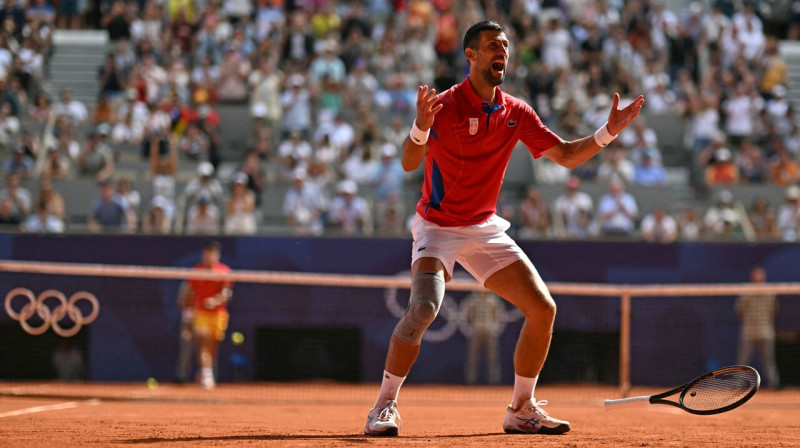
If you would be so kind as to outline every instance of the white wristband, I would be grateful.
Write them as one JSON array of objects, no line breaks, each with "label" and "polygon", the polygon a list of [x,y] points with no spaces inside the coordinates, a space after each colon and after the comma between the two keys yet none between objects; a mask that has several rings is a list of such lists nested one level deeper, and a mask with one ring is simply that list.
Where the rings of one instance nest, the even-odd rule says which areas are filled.
[{"label": "white wristband", "polygon": [[426,144],[430,133],[430,129],[427,131],[423,131],[418,128],[416,124],[416,119],[413,124],[409,135],[412,142],[418,145],[422,145]]},{"label": "white wristband", "polygon": [[607,123],[603,124],[594,134],[594,140],[600,147],[604,147],[614,140],[617,136],[610,133],[607,126]]}]

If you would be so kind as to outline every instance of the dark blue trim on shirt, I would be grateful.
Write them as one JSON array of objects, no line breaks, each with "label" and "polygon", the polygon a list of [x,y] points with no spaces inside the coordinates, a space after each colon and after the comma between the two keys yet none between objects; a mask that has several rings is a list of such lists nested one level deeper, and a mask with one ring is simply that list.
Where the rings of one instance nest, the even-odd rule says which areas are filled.
[{"label": "dark blue trim on shirt", "polygon": [[502,108],[502,105],[497,104],[493,106],[492,106],[487,102],[483,101],[485,102],[482,102],[482,107],[483,111],[487,114],[487,130],[489,129],[490,123],[490,117],[493,112],[498,110]]},{"label": "dark blue trim on shirt", "polygon": [[445,194],[442,175],[434,158],[432,162],[431,181],[431,185],[430,202],[429,207],[439,210],[441,202],[444,198]]}]

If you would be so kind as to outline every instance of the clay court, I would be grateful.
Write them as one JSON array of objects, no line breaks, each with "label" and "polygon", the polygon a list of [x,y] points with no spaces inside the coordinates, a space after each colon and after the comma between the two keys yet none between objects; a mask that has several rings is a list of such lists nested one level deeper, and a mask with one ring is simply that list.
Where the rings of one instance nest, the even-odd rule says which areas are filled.
[{"label": "clay court", "polygon": [[[399,438],[385,439],[366,437],[361,434],[366,413],[373,400],[377,385],[314,384],[223,385],[209,392],[192,385],[162,385],[152,389],[143,384],[119,385],[70,385],[51,383],[0,386],[0,439],[4,447],[25,446],[206,446],[329,447],[362,446],[471,447],[508,446],[587,447],[800,447],[800,390],[760,390],[748,403],[730,412],[714,416],[693,416],[674,407],[653,405],[605,412],[602,400],[619,397],[617,388],[584,386],[539,386],[536,398],[551,400],[546,410],[573,423],[571,432],[561,436],[506,435],[500,428],[511,387],[404,386],[399,405],[404,424]],[[654,389],[633,389],[633,395],[661,392]]]}]

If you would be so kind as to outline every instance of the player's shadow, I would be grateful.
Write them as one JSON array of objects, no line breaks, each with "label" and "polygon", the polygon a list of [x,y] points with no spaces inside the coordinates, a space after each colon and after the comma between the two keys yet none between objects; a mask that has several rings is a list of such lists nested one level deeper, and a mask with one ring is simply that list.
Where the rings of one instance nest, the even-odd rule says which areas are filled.
[{"label": "player's shadow", "polygon": [[[231,442],[236,441],[287,441],[310,440],[339,440],[357,443],[366,443],[370,440],[375,440],[375,438],[361,434],[337,434],[317,435],[281,435],[272,434],[268,435],[241,435],[213,436],[209,437],[199,436],[169,438],[165,437],[157,437],[123,440],[117,440],[113,443],[128,444],[157,444],[175,442],[190,442],[213,441]],[[418,436],[428,439],[451,439],[496,436],[507,436],[503,433],[482,433],[480,434],[444,435],[424,435]],[[400,437],[406,439],[411,439],[416,438],[413,436]]]}]

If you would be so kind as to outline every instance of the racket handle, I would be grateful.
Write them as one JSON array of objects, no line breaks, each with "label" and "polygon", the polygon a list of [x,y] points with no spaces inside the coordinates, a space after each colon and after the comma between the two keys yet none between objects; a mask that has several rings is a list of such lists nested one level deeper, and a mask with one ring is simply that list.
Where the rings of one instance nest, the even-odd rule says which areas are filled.
[{"label": "racket handle", "polygon": [[641,405],[646,405],[650,404],[650,396],[638,396],[634,397],[625,398],[617,399],[609,399],[605,400],[604,405],[605,409],[610,409],[620,407],[625,407]]}]

